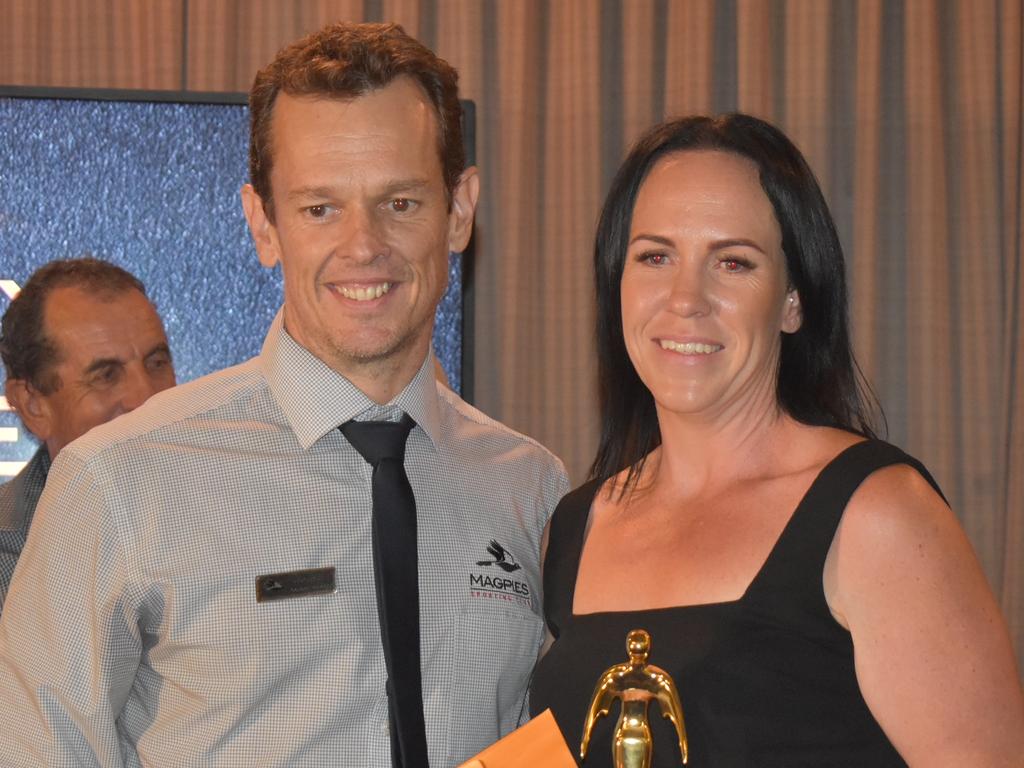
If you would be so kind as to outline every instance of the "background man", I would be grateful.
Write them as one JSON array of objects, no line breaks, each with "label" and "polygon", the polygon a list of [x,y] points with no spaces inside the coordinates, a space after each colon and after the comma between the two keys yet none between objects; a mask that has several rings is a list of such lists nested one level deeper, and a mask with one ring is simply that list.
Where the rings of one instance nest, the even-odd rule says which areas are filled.
[{"label": "background man", "polygon": [[[258,358],[178,388],[126,418],[96,429],[62,453],[54,467],[0,627],[0,700],[7,702],[0,751],[3,765],[420,766],[455,766],[517,725],[542,633],[538,552],[544,523],[568,484],[561,464],[540,446],[483,416],[434,380],[430,342],[435,309],[445,288],[448,252],[463,249],[470,237],[479,184],[475,168],[465,168],[455,70],[393,25],[335,25],[283,50],[256,78],[251,94],[251,184],[242,190],[243,205],[262,264],[283,267],[285,300]],[[387,450],[364,433],[402,438]],[[74,525],[58,526],[46,509],[59,509]]]},{"label": "background man", "polygon": [[7,375],[5,395],[24,425],[43,444],[16,478],[0,486],[0,610],[25,539],[52,460],[63,447],[97,425],[134,409],[155,393],[175,385],[175,374],[164,328],[140,281],[120,267],[97,259],[87,258],[52,262],[35,271],[3,316],[0,350]]}]

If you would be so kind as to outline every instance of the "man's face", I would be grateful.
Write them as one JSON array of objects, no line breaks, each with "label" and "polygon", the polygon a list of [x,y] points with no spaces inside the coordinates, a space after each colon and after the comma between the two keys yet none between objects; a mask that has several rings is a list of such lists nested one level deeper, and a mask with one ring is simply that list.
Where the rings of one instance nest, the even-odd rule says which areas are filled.
[{"label": "man's face", "polygon": [[262,202],[248,184],[243,190],[243,202],[262,264],[266,266],[282,265],[285,287],[284,323],[288,333],[298,342],[377,401],[388,401],[410,380],[424,360],[431,338],[435,309],[447,286],[448,251],[464,249],[469,239],[478,186],[475,170],[467,170],[454,192],[449,210],[438,147],[438,127],[435,109],[416,83],[401,77],[385,87],[350,100],[279,95],[275,103],[272,130],[273,166],[271,177],[275,222],[267,220]]},{"label": "man's face", "polygon": [[44,442],[53,458],[66,445],[92,428],[134,409],[155,393],[175,385],[175,377],[171,356],[161,320],[146,296],[135,290],[98,296],[77,287],[61,287],[50,293],[44,307],[44,333],[58,351],[56,363],[49,372],[59,377],[60,385],[50,394],[41,393],[22,382],[8,381],[9,398],[19,386],[21,392],[12,398],[26,426]]}]

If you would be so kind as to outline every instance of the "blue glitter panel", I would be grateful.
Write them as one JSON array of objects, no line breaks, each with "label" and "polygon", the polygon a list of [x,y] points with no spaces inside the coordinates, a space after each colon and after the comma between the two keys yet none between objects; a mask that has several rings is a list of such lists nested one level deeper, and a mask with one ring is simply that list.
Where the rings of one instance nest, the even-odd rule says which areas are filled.
[{"label": "blue glitter panel", "polygon": [[[165,323],[180,383],[257,355],[268,326],[283,299],[280,269],[266,270],[258,262],[241,209],[239,189],[247,179],[248,115],[245,105],[43,98],[0,97],[0,279],[23,283],[34,270],[49,260],[91,255],[117,263],[141,278]],[[461,392],[462,328],[462,259],[457,253],[450,257],[448,290],[438,309],[434,338],[435,350],[452,387]],[[0,481],[36,449],[13,413],[0,411]],[[0,312],[6,308],[8,298],[0,293]]]}]

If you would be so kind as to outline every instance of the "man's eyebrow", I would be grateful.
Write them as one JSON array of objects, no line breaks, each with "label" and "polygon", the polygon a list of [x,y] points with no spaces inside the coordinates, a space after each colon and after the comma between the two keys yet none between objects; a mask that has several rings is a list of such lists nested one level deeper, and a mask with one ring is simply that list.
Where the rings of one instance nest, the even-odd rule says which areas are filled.
[{"label": "man's eyebrow", "polygon": [[87,375],[107,368],[121,366],[125,365],[123,360],[116,358],[97,358],[84,370]]},{"label": "man's eyebrow", "polygon": [[142,358],[147,359],[159,354],[165,354],[170,358],[172,355],[168,344],[164,342],[156,345],[148,352]]},{"label": "man's eyebrow", "polygon": [[[415,177],[411,178],[394,180],[384,185],[380,191],[381,196],[387,196],[402,192],[416,191],[430,186],[431,180],[427,178]],[[286,197],[293,200],[330,199],[335,195],[331,187],[321,186],[308,186],[298,188],[288,193]]]},{"label": "man's eyebrow", "polygon": [[289,199],[308,199],[312,198],[317,199],[330,197],[331,193],[330,189],[326,187],[303,187],[290,191],[286,197]]},{"label": "man's eyebrow", "polygon": [[428,187],[431,183],[429,179],[419,178],[411,178],[413,179],[398,180],[388,184],[383,189],[384,196],[406,191],[416,191],[423,188]]},{"label": "man's eyebrow", "polygon": [[[94,359],[85,370],[85,374],[90,374],[106,368],[120,366],[124,366],[124,361],[115,357],[107,357]],[[170,349],[167,343],[160,343],[154,347],[143,356],[143,359],[148,359],[159,354],[165,354],[170,357]]]}]

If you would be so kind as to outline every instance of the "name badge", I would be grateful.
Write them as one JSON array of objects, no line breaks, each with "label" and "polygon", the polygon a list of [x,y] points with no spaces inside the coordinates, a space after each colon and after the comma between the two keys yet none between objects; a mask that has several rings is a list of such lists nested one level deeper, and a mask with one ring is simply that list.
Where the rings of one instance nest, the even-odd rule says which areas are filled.
[{"label": "name badge", "polygon": [[261,602],[335,592],[335,567],[328,567],[262,575],[256,577],[256,601]]}]

